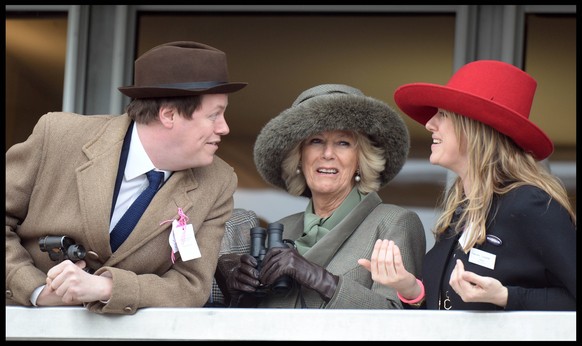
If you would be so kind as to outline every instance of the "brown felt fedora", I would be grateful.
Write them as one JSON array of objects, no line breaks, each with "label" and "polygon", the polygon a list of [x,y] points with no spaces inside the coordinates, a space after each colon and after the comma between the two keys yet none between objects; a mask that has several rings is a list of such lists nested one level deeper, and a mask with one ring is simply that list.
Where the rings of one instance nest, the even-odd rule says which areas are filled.
[{"label": "brown felt fedora", "polygon": [[235,92],[245,87],[248,83],[238,82],[229,82],[226,54],[218,49],[205,44],[188,41],[177,41],[156,46],[139,57],[134,63],[134,85],[117,88],[123,93],[132,98],[152,98],[189,96],[205,94],[230,93]]}]

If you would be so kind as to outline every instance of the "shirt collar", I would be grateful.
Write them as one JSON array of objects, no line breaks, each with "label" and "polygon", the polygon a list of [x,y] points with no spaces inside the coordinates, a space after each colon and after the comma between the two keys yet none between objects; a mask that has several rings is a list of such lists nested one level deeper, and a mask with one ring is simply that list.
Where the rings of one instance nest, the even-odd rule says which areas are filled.
[{"label": "shirt collar", "polygon": [[[154,165],[148,156],[139,137],[137,129],[137,123],[134,123],[128,155],[124,174],[127,181],[128,181],[142,175],[155,168]],[[168,178],[171,173],[170,171],[157,170],[164,173],[164,181]]]}]

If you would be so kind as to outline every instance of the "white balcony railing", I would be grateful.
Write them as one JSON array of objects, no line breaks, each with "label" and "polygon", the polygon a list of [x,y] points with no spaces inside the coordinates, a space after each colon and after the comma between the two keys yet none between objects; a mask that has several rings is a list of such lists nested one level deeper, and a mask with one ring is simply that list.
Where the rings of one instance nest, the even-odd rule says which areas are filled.
[{"label": "white balcony railing", "polygon": [[576,312],[484,312],[405,310],[313,310],[291,309],[235,309],[213,308],[148,308],[139,310],[135,315],[99,315],[80,307],[33,308],[6,306],[6,340],[13,340],[241,340],[336,340],[340,341],[449,340],[532,340],[561,341],[576,340]]}]

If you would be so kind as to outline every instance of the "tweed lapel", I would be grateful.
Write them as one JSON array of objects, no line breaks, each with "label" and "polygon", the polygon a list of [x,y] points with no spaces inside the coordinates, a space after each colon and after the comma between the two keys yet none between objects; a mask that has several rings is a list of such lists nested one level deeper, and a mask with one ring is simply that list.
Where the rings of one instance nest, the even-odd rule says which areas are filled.
[{"label": "tweed lapel", "polygon": [[[101,261],[108,265],[113,265],[130,255],[158,234],[168,229],[171,224],[159,224],[164,221],[178,218],[178,207],[182,208],[186,214],[194,205],[187,193],[197,187],[197,183],[191,170],[176,172],[170,177],[156,194],[150,205],[126,241],[120,246],[115,257],[111,258],[111,251],[108,234],[112,201],[123,140],[131,120],[127,115],[122,115],[111,118],[83,148],[88,160],[77,168],[76,173],[77,184],[79,192],[78,199],[81,211],[80,222],[88,240],[88,247],[98,255]],[[95,186],[101,187],[96,190]]]},{"label": "tweed lapel", "polygon": [[99,254],[101,258],[106,254],[110,253],[109,239],[108,234],[112,201],[120,154],[125,134],[130,123],[130,119],[125,115],[112,117],[83,147],[88,160],[76,169],[76,181],[78,188],[78,200],[81,212],[80,221],[89,243],[88,247]]},{"label": "tweed lapel", "polygon": [[376,193],[371,193],[359,204],[335,227],[323,237],[310,249],[305,253],[304,257],[309,260],[321,266],[325,267],[337,252],[340,247],[351,235],[365,219],[382,201]]},{"label": "tweed lapel", "polygon": [[171,227],[171,221],[179,219],[178,208],[181,208],[185,214],[189,214],[194,206],[193,201],[188,195],[188,192],[196,188],[198,184],[195,179],[192,170],[182,171],[174,172],[157,193],[129,236],[116,252],[116,256],[108,261],[106,265],[114,265],[142,247],[148,242],[162,233],[168,231]]}]

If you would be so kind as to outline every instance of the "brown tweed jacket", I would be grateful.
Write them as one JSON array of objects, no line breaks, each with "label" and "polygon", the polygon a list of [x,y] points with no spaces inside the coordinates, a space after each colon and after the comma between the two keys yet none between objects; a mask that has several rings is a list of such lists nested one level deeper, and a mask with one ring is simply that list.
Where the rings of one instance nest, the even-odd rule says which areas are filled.
[{"label": "brown tweed jacket", "polygon": [[[111,253],[108,233],[114,188],[123,140],[131,120],[126,115],[116,116],[109,115],[87,116],[60,112],[43,115],[27,141],[12,146],[6,153],[6,305],[31,305],[29,300],[33,291],[45,283],[46,273],[55,263],[50,260],[46,252],[41,252],[38,243],[39,237],[50,235],[66,235],[97,255],[98,259],[90,263],[97,275],[108,269],[114,279],[112,297],[107,304],[97,301],[84,304],[88,309],[100,313],[133,314],[140,307],[202,307],[208,300],[225,224],[233,210],[233,194],[237,185],[237,177],[232,167],[216,156],[210,166],[175,172],[158,192],[131,234],[115,253]],[[176,263],[171,262],[169,240],[171,222],[160,224],[164,221],[178,218],[178,208],[182,208],[194,230],[201,257],[184,263],[177,254]]]}]

